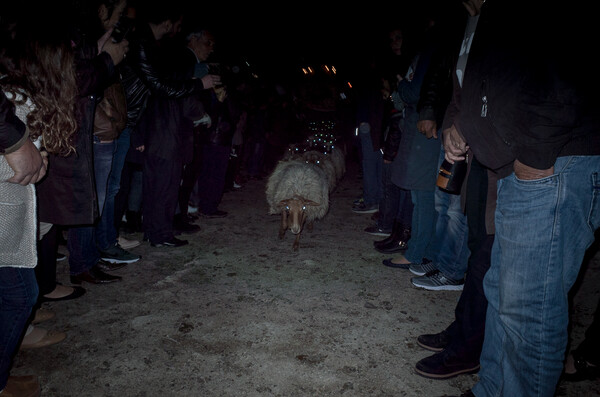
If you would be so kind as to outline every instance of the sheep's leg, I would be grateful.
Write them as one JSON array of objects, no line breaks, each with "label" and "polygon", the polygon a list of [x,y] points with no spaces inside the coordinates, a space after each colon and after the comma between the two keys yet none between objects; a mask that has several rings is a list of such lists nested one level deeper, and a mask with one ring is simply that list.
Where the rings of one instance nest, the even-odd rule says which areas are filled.
[{"label": "sheep's leg", "polygon": [[301,233],[297,233],[293,245],[293,251],[298,251],[299,245],[299,241]]},{"label": "sheep's leg", "polygon": [[282,211],[281,223],[278,235],[279,237],[279,239],[283,239],[286,231],[287,229],[287,213],[284,209],[284,211]]}]

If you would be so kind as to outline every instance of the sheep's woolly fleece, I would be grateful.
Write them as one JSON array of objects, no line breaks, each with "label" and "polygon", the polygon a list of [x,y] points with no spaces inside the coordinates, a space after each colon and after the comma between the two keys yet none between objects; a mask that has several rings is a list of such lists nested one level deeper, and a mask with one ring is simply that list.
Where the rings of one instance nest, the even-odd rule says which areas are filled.
[{"label": "sheep's woolly fleece", "polygon": [[307,222],[323,218],[327,213],[329,209],[329,186],[327,177],[324,171],[317,165],[299,160],[294,160],[290,161],[280,161],[277,165],[267,181],[266,190],[266,195],[269,206],[269,214],[280,214],[282,209],[280,202],[284,200],[298,196],[307,200],[311,200],[319,204],[318,206],[308,206],[306,212],[307,218]]}]

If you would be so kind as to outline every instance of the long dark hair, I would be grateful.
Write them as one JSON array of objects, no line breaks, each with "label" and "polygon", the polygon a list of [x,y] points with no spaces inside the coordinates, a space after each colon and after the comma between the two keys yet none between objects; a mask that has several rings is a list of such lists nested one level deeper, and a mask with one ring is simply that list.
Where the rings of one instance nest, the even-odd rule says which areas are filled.
[{"label": "long dark hair", "polygon": [[75,57],[67,32],[55,28],[51,28],[45,23],[40,24],[35,21],[18,20],[10,38],[4,37],[0,72],[6,76],[1,80],[2,90],[14,93],[13,97],[24,96],[22,100],[16,100],[16,104],[24,103],[28,97],[36,107],[27,115],[27,123],[32,139],[42,136],[42,146],[49,152],[64,156],[75,152],[73,136],[78,127],[76,118],[75,107],[78,93],[75,70]]}]

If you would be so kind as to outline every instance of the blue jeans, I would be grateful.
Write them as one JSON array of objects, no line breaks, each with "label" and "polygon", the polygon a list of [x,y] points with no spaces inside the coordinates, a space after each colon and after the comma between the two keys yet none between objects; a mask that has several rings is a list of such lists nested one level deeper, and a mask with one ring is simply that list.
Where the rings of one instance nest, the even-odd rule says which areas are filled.
[{"label": "blue jeans", "polygon": [[382,177],[383,155],[380,151],[373,148],[371,136],[371,126],[367,123],[362,123],[359,127],[359,133],[362,157],[363,183],[363,197],[365,205],[370,206],[375,205],[379,205],[383,198],[383,184]]},{"label": "blue jeans", "polygon": [[437,214],[435,210],[435,191],[410,190],[413,206],[413,210],[411,226],[411,238],[407,249],[403,256],[412,263],[421,263],[423,258],[433,259],[433,248],[436,242],[434,241],[435,235],[435,227],[437,219]]},{"label": "blue jeans", "polygon": [[[436,187],[435,196],[435,206],[437,214],[436,233],[435,237],[436,243],[433,247],[434,253],[432,258],[438,270],[447,277],[457,280],[464,278],[467,268],[470,251],[468,247],[468,231],[467,219],[462,209],[461,200],[461,196],[448,193]],[[440,165],[444,158],[444,151],[442,146],[440,153]]]},{"label": "blue jeans", "polygon": [[[94,225],[73,227],[68,229],[67,246],[69,253],[70,274],[74,275],[79,274],[87,271],[97,263],[100,257],[96,243],[96,229]],[[93,148],[94,152],[94,172],[95,176],[97,197],[100,213],[103,213],[104,199],[106,195],[108,178],[111,170],[112,160],[115,145],[115,141],[108,143],[104,143],[94,142]]]},{"label": "blue jeans", "polygon": [[488,302],[484,343],[481,358],[480,382],[472,389],[476,397],[493,396],[553,396],[561,373],[568,336],[568,293],[577,278],[585,252],[594,240],[594,232],[600,225],[600,156],[569,156],[558,158],[555,164],[555,174],[536,180],[519,180],[513,174],[499,181],[495,220],[496,234],[492,250],[491,266],[484,279],[484,289]]},{"label": "blue jeans", "polygon": [[114,150],[111,157],[111,167],[107,179],[107,184],[105,193],[104,205],[99,222],[96,227],[96,243],[100,250],[105,250],[113,246],[117,243],[117,232],[114,219],[115,215],[115,199],[120,188],[121,175],[123,170],[126,156],[129,149],[131,129],[126,127],[121,133],[119,137],[114,143]]},{"label": "blue jeans", "polygon": [[0,267],[0,390],[4,389],[6,385],[13,358],[17,350],[33,306],[35,305],[38,295],[38,287],[35,275],[34,268]]}]

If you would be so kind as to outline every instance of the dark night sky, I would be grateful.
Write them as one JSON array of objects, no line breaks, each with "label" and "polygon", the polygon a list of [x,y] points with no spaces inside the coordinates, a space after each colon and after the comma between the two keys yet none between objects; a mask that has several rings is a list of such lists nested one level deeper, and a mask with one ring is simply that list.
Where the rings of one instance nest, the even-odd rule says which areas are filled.
[{"label": "dark night sky", "polygon": [[458,0],[398,0],[394,2],[373,1],[361,2],[356,5],[344,4],[340,6],[315,2],[281,2],[269,6],[249,2],[233,6],[224,2],[208,5],[204,3],[186,17],[206,25],[217,34],[217,56],[226,53],[241,57],[257,64],[273,67],[312,63],[335,63],[341,65],[350,65],[372,52],[383,52],[388,50],[387,33],[390,27],[400,25],[407,27],[406,36],[410,37],[410,32],[415,31],[423,24],[425,13],[439,8],[439,4],[458,3]]}]

